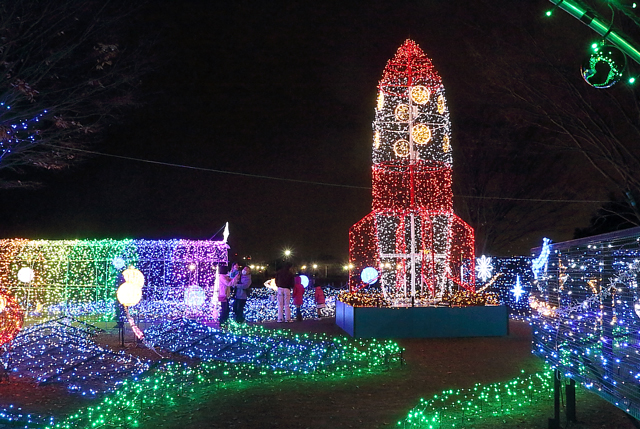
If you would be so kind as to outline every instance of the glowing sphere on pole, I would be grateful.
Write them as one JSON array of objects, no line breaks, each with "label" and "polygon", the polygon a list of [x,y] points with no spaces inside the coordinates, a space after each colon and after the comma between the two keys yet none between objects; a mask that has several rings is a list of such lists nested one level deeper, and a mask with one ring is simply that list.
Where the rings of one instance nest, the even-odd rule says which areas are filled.
[{"label": "glowing sphere on pole", "polygon": [[301,284],[302,284],[305,289],[309,284],[309,278],[305,275],[300,275]]},{"label": "glowing sphere on pole", "polygon": [[18,280],[24,283],[29,283],[33,281],[34,277],[34,272],[31,268],[27,267],[22,267],[18,272]]},{"label": "glowing sphere on pole", "polygon": [[125,280],[128,283],[139,286],[141,288],[143,287],[145,279],[143,274],[136,268],[130,267],[122,273]]},{"label": "glowing sphere on pole", "polygon": [[128,307],[134,306],[139,303],[142,297],[142,288],[136,284],[125,282],[118,288],[117,293],[117,299],[123,306]]},{"label": "glowing sphere on pole", "polygon": [[375,283],[378,279],[379,274],[377,270],[373,267],[365,267],[361,273],[361,278],[363,282],[371,285],[371,284]]}]

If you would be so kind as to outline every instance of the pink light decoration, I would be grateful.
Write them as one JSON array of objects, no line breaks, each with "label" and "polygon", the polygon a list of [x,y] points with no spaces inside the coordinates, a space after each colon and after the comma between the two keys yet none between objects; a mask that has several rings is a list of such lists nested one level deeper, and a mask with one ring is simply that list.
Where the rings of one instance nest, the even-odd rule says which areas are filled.
[{"label": "pink light decoration", "polygon": [[352,227],[349,234],[350,258],[350,292],[356,292],[367,286],[360,278],[361,271],[368,266],[376,267],[380,273],[380,287],[385,298],[398,305],[407,305],[417,298],[437,301],[461,288],[470,291],[475,291],[474,230],[453,212],[451,135],[449,116],[442,81],[429,59],[414,41],[408,39],[387,64],[380,82],[373,139],[372,172],[372,212]]}]

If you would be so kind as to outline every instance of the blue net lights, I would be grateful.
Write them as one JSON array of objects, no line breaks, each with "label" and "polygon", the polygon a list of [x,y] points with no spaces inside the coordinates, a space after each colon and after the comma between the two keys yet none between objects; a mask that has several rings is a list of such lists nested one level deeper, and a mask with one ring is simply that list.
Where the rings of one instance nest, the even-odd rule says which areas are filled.
[{"label": "blue net lights", "polygon": [[640,269],[640,227],[629,230],[551,245],[546,269],[540,271],[531,289],[530,301],[534,336],[533,351],[565,376],[575,380],[636,418],[640,417],[640,328],[638,276]]}]

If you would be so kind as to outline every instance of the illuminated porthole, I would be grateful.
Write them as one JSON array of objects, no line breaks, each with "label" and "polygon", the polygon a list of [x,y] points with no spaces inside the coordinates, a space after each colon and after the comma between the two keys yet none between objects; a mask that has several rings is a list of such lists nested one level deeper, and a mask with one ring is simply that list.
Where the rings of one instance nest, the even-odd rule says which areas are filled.
[{"label": "illuminated porthole", "polygon": [[394,145],[393,149],[397,157],[405,158],[409,156],[410,152],[410,146],[408,141],[404,140],[399,140],[394,143]]},{"label": "illuminated porthole", "polygon": [[431,139],[431,131],[427,125],[421,124],[416,124],[412,129],[412,137],[415,143],[421,145],[427,144]]},{"label": "illuminated porthole", "polygon": [[446,106],[445,105],[445,100],[443,96],[444,95],[439,95],[437,101],[437,110],[439,114],[443,114],[445,111]]},{"label": "illuminated porthole", "polygon": [[447,135],[446,134],[443,138],[443,151],[445,152],[449,152],[451,148],[450,143],[449,136]]},{"label": "illuminated porthole", "polygon": [[411,99],[417,104],[422,105],[428,102],[430,97],[430,93],[428,89],[424,86],[420,85],[421,86],[415,86],[411,88]]},{"label": "illuminated porthole", "polygon": [[404,122],[409,120],[409,106],[405,104],[399,104],[396,108],[394,112],[395,116],[398,121],[402,121]]}]

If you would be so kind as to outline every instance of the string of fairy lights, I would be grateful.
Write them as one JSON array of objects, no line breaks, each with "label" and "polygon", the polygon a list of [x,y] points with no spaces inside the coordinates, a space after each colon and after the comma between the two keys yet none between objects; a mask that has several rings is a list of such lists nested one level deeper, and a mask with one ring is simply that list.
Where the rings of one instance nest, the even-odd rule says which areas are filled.
[{"label": "string of fairy lights", "polygon": [[372,162],[372,212],[352,227],[349,233],[349,284],[351,294],[368,288],[368,284],[360,279],[363,271],[372,269],[377,271],[376,279],[384,299],[398,306],[415,305],[417,301],[440,301],[460,287],[472,292],[475,286],[474,231],[453,212],[451,135],[449,114],[442,81],[431,61],[414,41],[408,39],[387,63],[380,81],[373,131]]},{"label": "string of fairy lights", "polygon": [[[222,387],[241,387],[245,381],[269,381],[294,376],[316,378],[355,376],[396,367],[402,364],[402,348],[390,340],[358,340],[321,334],[295,334],[288,330],[269,330],[260,326],[240,325],[232,322],[225,331],[217,330],[186,319],[164,323],[146,331],[145,338],[148,346],[156,346],[160,352],[180,352],[188,356],[197,357],[203,362],[190,366],[171,362],[162,362],[155,367],[126,354],[109,352],[95,345],[91,339],[91,327],[72,320],[64,319],[33,326],[19,336],[19,342],[10,350],[10,355],[2,354],[12,374],[32,379],[38,383],[59,382],[65,383],[70,391],[93,395],[100,394],[99,404],[82,408],[58,422],[50,417],[28,414],[19,409],[11,407],[0,410],[0,419],[21,424],[25,427],[70,428],[85,428],[103,425],[113,427],[135,427],[153,414],[151,410],[166,412],[198,397],[200,393],[214,391]],[[105,355],[114,357],[107,365]],[[49,339],[43,345],[41,338]]]},{"label": "string of fairy lights", "polygon": [[0,101],[0,116],[1,120],[0,131],[0,160],[11,153],[16,147],[21,146],[30,145],[36,142],[39,136],[38,125],[40,121],[47,112],[47,109],[30,118],[19,119],[14,115],[10,105]]},{"label": "string of fairy lights", "polygon": [[[537,403],[550,403],[553,390],[553,371],[547,369],[537,373],[517,377],[507,382],[494,383],[486,385],[477,384],[471,388],[464,389],[446,390],[427,400],[421,399],[418,405],[411,409],[404,420],[398,422],[398,427],[407,428],[442,429],[464,427],[472,427],[483,422],[490,423],[492,418],[513,414],[522,414],[530,406]],[[496,427],[503,427],[502,420],[496,420]]]},{"label": "string of fairy lights", "polygon": [[[531,316],[531,308],[529,304],[529,293],[533,279],[532,264],[532,258],[523,256],[500,258],[483,255],[476,262],[476,289],[472,291],[461,289],[445,295],[443,301],[434,301],[429,294],[421,293],[417,294],[414,304],[418,306],[468,306],[503,305],[507,307],[511,319],[529,320]],[[353,307],[393,307],[397,304],[387,296],[375,281],[356,291],[341,291],[337,299]]]},{"label": "string of fairy lights", "polygon": [[0,346],[14,339],[22,327],[24,322],[24,313],[12,295],[4,288],[0,284]]},{"label": "string of fairy lights", "polygon": [[148,370],[151,364],[123,352],[116,352],[98,345],[90,338],[97,333],[97,328],[69,318],[53,319],[45,323],[31,326],[21,331],[12,342],[0,350],[0,363],[13,377],[32,380],[39,385],[45,385],[53,383],[64,385],[69,391],[90,397],[116,389],[125,379],[129,379]]}]

